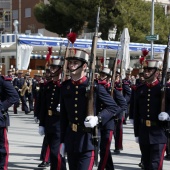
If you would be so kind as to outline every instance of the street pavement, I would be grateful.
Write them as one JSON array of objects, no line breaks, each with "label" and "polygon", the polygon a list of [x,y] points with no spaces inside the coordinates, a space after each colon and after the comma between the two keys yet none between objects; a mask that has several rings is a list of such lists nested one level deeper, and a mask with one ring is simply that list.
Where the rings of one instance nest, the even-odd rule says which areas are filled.
[{"label": "street pavement", "polygon": [[[25,115],[25,113],[20,110],[19,110],[17,115],[13,114],[12,107],[9,109],[10,119],[10,126],[8,131],[9,149],[10,154],[9,157],[9,166],[8,170],[38,170],[43,169],[37,167],[40,162],[41,164],[40,157],[41,147],[43,139],[43,136],[38,135],[38,124],[35,123],[34,120],[33,112],[27,115]],[[111,148],[113,160],[114,162],[115,170],[136,170],[140,169],[138,165],[140,161],[140,151],[137,143],[135,143],[135,139],[133,133],[133,128],[131,124],[127,120],[127,125],[124,125],[123,130],[124,128],[123,141],[123,149],[120,154],[115,155],[113,151],[114,149],[114,139],[112,139],[112,143]],[[164,165],[163,170],[170,170],[170,161],[168,161],[164,160]],[[96,166],[92,169],[97,170]],[[51,168],[45,168],[48,170]]]}]

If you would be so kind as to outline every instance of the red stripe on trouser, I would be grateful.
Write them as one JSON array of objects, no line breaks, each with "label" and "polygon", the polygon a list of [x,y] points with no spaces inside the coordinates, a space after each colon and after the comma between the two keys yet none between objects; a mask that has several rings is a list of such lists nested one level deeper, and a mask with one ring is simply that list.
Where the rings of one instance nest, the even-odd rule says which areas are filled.
[{"label": "red stripe on trouser", "polygon": [[57,163],[58,161],[57,168],[56,170],[60,170],[61,168],[61,160],[62,162],[61,158],[60,151],[62,144],[60,144],[58,155],[58,159]]},{"label": "red stripe on trouser", "polygon": [[165,150],[166,148],[166,144],[165,144],[163,149],[162,152],[161,158],[158,170],[162,170],[163,161],[164,157]]},{"label": "red stripe on trouser", "polygon": [[50,149],[48,144],[47,148],[44,161],[47,162],[48,162],[50,153]]},{"label": "red stripe on trouser", "polygon": [[107,162],[108,156],[110,150],[110,146],[112,139],[113,131],[110,131],[109,137],[108,141],[106,145],[106,150],[103,162],[101,168],[101,170],[104,170],[105,167]]},{"label": "red stripe on trouser", "polygon": [[7,136],[7,131],[5,127],[4,130],[4,146],[6,151],[6,155],[4,167],[4,170],[7,170],[8,164],[9,150],[9,148]]},{"label": "red stripe on trouser", "polygon": [[122,126],[123,122],[123,118],[122,117],[120,125],[120,129],[119,136],[120,134],[118,144],[118,149],[122,149],[123,148],[122,144],[123,136],[123,127]]},{"label": "red stripe on trouser", "polygon": [[89,166],[88,169],[88,170],[92,170],[93,169],[94,161],[94,151],[92,151],[92,153]]}]

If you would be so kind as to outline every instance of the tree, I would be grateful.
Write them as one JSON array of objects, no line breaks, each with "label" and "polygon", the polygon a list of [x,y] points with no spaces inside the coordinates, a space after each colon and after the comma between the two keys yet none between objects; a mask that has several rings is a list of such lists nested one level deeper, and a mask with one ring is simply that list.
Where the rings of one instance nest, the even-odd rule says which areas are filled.
[{"label": "tree", "polygon": [[[102,39],[106,40],[108,37],[108,30],[112,28],[116,25],[117,27],[117,31],[116,40],[119,40],[120,35],[123,28],[128,27],[131,39],[131,42],[148,42],[145,39],[146,35],[150,35],[151,25],[151,2],[146,2],[142,0],[81,0],[49,0],[50,4],[46,5],[42,3],[37,4],[34,9],[34,14],[38,21],[44,24],[46,29],[50,31],[55,32],[63,36],[64,36],[69,32],[70,28],[75,32],[80,33],[84,26],[85,22],[88,23],[88,28],[92,33],[95,29],[97,10],[97,6],[101,6],[100,13],[100,24],[99,31],[102,32]],[[155,4],[155,34],[159,34],[160,39],[154,43],[167,43],[167,36],[169,32],[169,26],[170,20],[166,15],[165,17],[164,8],[159,4]]]}]

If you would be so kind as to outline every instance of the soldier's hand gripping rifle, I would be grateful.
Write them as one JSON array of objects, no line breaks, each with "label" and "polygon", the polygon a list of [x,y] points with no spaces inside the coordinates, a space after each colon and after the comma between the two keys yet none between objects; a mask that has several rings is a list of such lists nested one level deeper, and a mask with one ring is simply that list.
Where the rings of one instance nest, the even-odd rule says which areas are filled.
[{"label": "soldier's hand gripping rifle", "polygon": [[[94,109],[94,78],[95,70],[96,56],[96,52],[98,37],[99,22],[99,18],[100,8],[99,6],[98,9],[96,25],[95,33],[94,34],[92,43],[91,54],[89,64],[89,83],[87,89],[88,102],[87,105],[87,116],[95,116]],[[95,164],[97,167],[98,163],[98,140],[99,142],[98,135],[98,127],[96,126],[93,131],[93,139],[95,150]]]},{"label": "soldier's hand gripping rifle", "polygon": [[[166,96],[166,88],[167,78],[168,62],[169,58],[170,46],[170,35],[168,36],[168,40],[167,47],[165,49],[163,64],[162,73],[162,78],[161,83],[162,87],[161,102],[161,112],[165,112]],[[167,143],[168,150],[170,153],[170,121],[167,122],[167,127],[166,131],[167,135],[167,140],[168,138]]]}]

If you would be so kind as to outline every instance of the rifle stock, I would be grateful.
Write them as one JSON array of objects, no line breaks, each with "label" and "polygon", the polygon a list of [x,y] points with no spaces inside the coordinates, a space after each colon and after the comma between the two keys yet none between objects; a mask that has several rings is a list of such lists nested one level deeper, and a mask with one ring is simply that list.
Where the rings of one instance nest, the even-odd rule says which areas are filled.
[{"label": "rifle stock", "polygon": [[[162,78],[161,83],[162,87],[161,102],[161,112],[165,112],[166,95],[166,88],[167,74],[168,64],[169,56],[170,40],[170,35],[168,36],[168,40],[167,47],[165,49],[163,64],[162,73]],[[170,154],[170,123],[168,120],[167,125],[166,131],[167,141],[167,155]]]},{"label": "rifle stock", "polygon": [[[87,116],[93,116],[95,115],[94,110],[94,78],[95,70],[96,56],[96,52],[98,37],[99,20],[100,7],[98,7],[98,11],[97,15],[96,26],[95,32],[93,38],[92,44],[91,53],[89,64],[89,83],[87,89],[88,102],[87,103]],[[98,127],[96,126],[93,130],[93,140],[95,156],[95,162],[94,162],[97,167],[98,164],[98,141],[99,143],[98,134]]]}]

